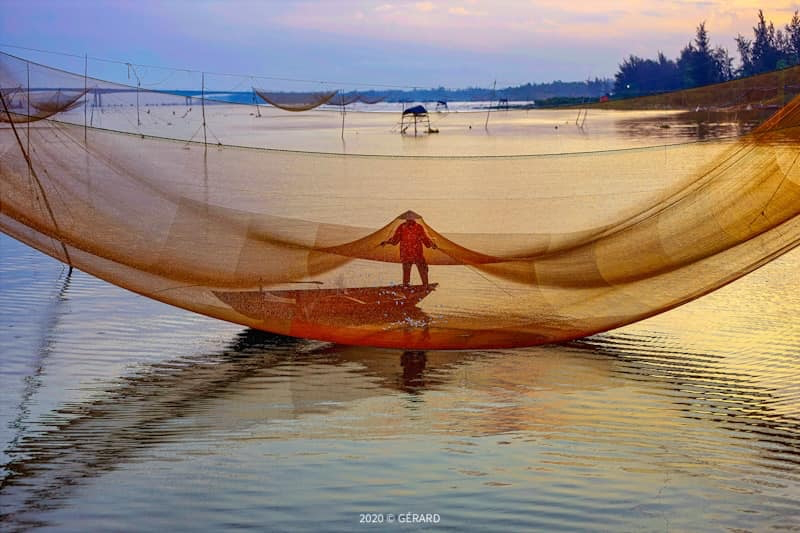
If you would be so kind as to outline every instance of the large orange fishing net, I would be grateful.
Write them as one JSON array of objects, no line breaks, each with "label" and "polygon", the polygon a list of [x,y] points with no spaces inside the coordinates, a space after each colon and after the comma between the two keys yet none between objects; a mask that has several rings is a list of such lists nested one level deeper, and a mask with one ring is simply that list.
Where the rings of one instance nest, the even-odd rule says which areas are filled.
[{"label": "large orange fishing net", "polygon": [[[411,348],[466,348],[526,345],[571,339],[630,323],[690,301],[740,277],[800,244],[800,100],[794,99],[754,131],[735,138],[560,155],[442,156],[353,155],[243,147],[240,118],[253,115],[191,96],[124,86],[50,69],[2,54],[0,58],[0,230],[87,273],[141,294],[203,314],[273,332],[348,343]],[[403,270],[411,271],[411,284],[402,284]],[[428,285],[419,282],[422,270],[430,273]]]}]

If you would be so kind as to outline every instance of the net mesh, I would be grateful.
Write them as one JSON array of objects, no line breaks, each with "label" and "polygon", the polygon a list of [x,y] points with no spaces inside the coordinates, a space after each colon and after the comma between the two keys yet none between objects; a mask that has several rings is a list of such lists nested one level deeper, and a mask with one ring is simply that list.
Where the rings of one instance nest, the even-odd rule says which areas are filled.
[{"label": "net mesh", "polygon": [[[0,85],[5,121],[0,127],[0,229],[13,237],[93,275],[146,296],[207,315],[277,333],[348,343],[410,348],[462,348],[514,346],[561,341],[617,327],[678,306],[733,281],[800,244],[799,100],[793,100],[751,133],[732,138],[582,153],[485,157],[360,155],[235,146],[251,107],[214,103],[189,95],[116,84],[52,69],[0,54]],[[411,284],[400,283],[406,267],[413,267]],[[417,283],[423,272],[431,277],[428,284]],[[318,130],[301,125],[312,137]]]},{"label": "net mesh", "polygon": [[[337,94],[337,91],[302,93],[294,92],[269,92],[262,89],[257,89],[253,88],[254,92],[263,100],[267,103],[278,108],[288,111],[297,112],[307,111],[315,108],[332,101]],[[346,103],[352,103],[357,100],[354,99]],[[344,94],[339,99],[345,99]]]}]

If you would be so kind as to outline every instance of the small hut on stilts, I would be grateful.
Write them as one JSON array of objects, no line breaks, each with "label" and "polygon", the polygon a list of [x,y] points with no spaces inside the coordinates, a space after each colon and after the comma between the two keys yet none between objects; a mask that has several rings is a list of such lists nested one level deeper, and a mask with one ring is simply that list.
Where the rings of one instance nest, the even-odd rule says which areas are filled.
[{"label": "small hut on stilts", "polygon": [[419,132],[418,124],[421,123],[424,127],[423,133],[438,133],[438,129],[431,128],[430,118],[427,109],[421,105],[418,105],[404,109],[401,116],[400,130],[401,134],[406,134],[413,123],[413,128],[414,136],[418,136]]}]

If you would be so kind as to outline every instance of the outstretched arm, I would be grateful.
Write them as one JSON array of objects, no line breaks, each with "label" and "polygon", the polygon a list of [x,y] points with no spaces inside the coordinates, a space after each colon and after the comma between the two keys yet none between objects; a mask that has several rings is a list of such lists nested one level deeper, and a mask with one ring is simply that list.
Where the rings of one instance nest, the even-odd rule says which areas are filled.
[{"label": "outstretched arm", "polygon": [[434,249],[434,250],[439,248],[438,247],[436,243],[431,239],[423,229],[422,232],[422,242],[426,247]]},{"label": "outstretched arm", "polygon": [[398,244],[401,238],[401,234],[400,227],[398,227],[394,234],[390,239],[382,241],[379,246],[384,246],[387,244],[394,245]]}]

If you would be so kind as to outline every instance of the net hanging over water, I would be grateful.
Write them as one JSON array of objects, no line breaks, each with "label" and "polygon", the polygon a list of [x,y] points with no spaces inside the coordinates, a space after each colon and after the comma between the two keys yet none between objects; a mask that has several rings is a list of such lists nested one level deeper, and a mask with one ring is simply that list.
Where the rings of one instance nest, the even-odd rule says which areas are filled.
[{"label": "net hanging over water", "polygon": [[[757,129],[733,138],[562,154],[476,156],[329,153],[258,147],[264,128],[339,136],[338,129],[322,130],[312,121],[340,120],[336,111],[275,114],[257,120],[250,106],[213,102],[194,95],[115,84],[46,67],[0,53],[0,114],[0,230],[87,273],[152,298],[206,315],[277,333],[354,344],[410,348],[468,348],[531,345],[572,339],[637,321],[702,296],[744,275],[800,244],[800,100],[792,99]],[[372,112],[360,121],[383,121],[388,132],[396,116]],[[508,120],[526,125],[526,112],[509,111]],[[444,128],[436,140],[412,139],[401,142],[449,142]],[[470,114],[449,114],[447,120],[471,121]]]},{"label": "net hanging over water", "polygon": [[[253,90],[257,96],[265,102],[273,106],[287,111],[298,112],[307,111],[328,103],[332,101],[337,95],[337,91],[299,93],[295,92],[269,92],[259,89],[254,88]],[[354,99],[346,103],[351,103],[355,101]]]}]

